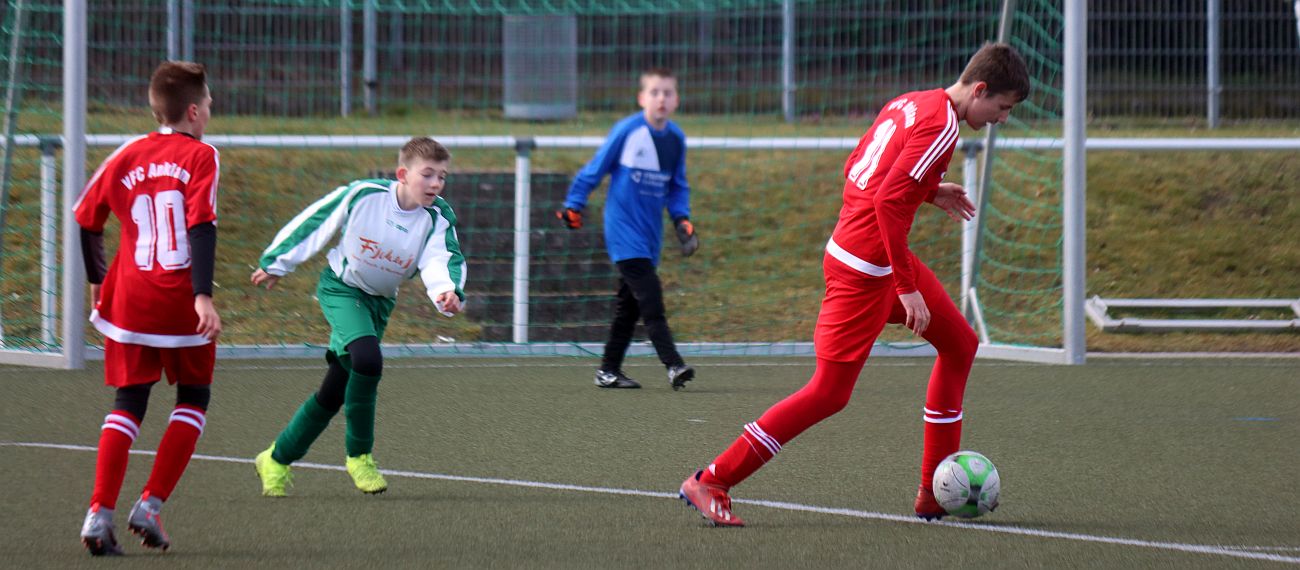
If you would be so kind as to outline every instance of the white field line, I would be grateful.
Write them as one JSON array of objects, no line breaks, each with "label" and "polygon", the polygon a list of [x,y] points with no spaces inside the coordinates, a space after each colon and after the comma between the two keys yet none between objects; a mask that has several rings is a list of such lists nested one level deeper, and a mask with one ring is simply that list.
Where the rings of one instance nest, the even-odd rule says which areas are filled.
[{"label": "white field line", "polygon": [[[733,503],[752,505],[791,511],[815,513],[912,524],[920,524],[1043,538],[1049,538],[1184,552],[1300,564],[1300,556],[1273,554],[1267,551],[1300,551],[1300,547],[1237,546],[1188,544],[1050,531],[1014,526],[994,526],[965,522],[925,522],[914,517],[852,509],[824,507],[777,501],[733,499]],[[511,486],[552,490],[670,499],[677,499],[676,493],[552,483],[513,479],[491,478],[383,469],[381,471],[386,476]],[[96,447],[77,445],[28,442],[0,442],[0,446],[96,452]],[[192,459],[220,462],[251,464],[253,459],[195,454]],[[344,466],[302,462],[293,465],[301,469],[345,471]],[[132,450],[134,455],[155,455],[154,451]]]}]

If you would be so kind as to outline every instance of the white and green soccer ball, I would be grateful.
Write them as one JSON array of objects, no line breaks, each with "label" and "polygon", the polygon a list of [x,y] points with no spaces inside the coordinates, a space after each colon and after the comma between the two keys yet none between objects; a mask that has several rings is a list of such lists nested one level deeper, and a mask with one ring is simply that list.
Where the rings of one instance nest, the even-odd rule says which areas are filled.
[{"label": "white and green soccer ball", "polygon": [[964,518],[973,518],[992,511],[997,507],[1000,490],[1000,477],[993,463],[982,454],[972,451],[959,451],[944,459],[937,468],[933,478],[933,492],[938,503],[951,515]]}]

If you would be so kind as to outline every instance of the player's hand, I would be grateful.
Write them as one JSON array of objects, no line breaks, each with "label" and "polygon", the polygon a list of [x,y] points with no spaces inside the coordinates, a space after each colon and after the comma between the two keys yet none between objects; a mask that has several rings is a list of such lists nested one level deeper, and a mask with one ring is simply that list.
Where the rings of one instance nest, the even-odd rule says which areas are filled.
[{"label": "player's hand", "polygon": [[194,308],[199,318],[199,322],[196,332],[211,341],[216,341],[222,331],[222,327],[221,320],[215,308],[211,297],[204,294],[200,294],[194,296]]},{"label": "player's hand", "polygon": [[556,212],[556,216],[568,229],[573,230],[581,229],[583,224],[583,215],[581,211],[568,208]]},{"label": "player's hand", "polygon": [[272,275],[259,268],[253,272],[250,279],[253,285],[261,287],[262,285],[268,290],[272,289],[281,277]]},{"label": "player's hand", "polygon": [[458,313],[462,307],[460,299],[454,291],[446,291],[439,294],[435,299],[435,305],[439,312],[447,316],[450,316]]},{"label": "player's hand", "polygon": [[922,336],[929,324],[931,319],[931,315],[923,297],[917,290],[912,292],[898,296],[906,311],[906,317],[905,326],[918,336]]},{"label": "player's hand", "polygon": [[699,239],[692,223],[685,217],[675,220],[675,229],[678,240],[681,242],[681,249],[683,256],[688,257],[697,251],[699,247]]},{"label": "player's hand", "polygon": [[975,213],[975,206],[968,198],[963,186],[953,183],[940,183],[933,204],[942,209],[955,221],[971,220]]},{"label": "player's hand", "polygon": [[100,293],[101,285],[99,284],[90,284],[90,300],[92,308],[97,308]]}]

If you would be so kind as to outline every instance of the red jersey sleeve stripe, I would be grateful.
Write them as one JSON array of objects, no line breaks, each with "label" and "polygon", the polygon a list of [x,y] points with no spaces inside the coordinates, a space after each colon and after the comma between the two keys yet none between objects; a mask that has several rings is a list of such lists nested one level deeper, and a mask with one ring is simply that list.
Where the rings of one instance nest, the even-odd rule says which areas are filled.
[{"label": "red jersey sleeve stripe", "polygon": [[944,128],[908,175],[915,180],[920,181],[938,158],[946,153],[950,147],[954,144],[959,133],[959,126],[952,108],[947,107],[947,121]]},{"label": "red jersey sleeve stripe", "polygon": [[216,204],[216,200],[221,168],[220,165],[219,151],[215,147],[208,143],[204,143],[212,150],[213,154],[214,169],[213,180],[209,192],[209,198],[212,211],[214,217],[213,224],[216,225],[217,208]]}]

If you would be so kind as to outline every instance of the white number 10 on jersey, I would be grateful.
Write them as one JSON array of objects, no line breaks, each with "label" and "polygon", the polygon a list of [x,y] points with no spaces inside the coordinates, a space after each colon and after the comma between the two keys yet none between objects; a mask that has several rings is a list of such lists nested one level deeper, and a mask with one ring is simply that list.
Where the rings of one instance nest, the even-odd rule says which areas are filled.
[{"label": "white number 10 on jersey", "polygon": [[155,259],[164,270],[179,270],[190,266],[191,260],[187,237],[183,194],[177,190],[160,191],[152,198],[148,195],[138,195],[132,205],[131,214],[138,231],[134,256],[137,267],[143,271],[149,271],[153,269]]}]

